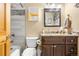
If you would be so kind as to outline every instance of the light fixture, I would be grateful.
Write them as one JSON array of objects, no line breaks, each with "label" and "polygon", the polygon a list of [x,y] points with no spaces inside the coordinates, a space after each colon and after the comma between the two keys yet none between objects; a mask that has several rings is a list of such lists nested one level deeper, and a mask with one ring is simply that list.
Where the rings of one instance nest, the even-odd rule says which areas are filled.
[{"label": "light fixture", "polygon": [[57,5],[57,8],[61,8],[61,5]]},{"label": "light fixture", "polygon": [[77,8],[79,8],[79,3],[76,3],[75,6]]},{"label": "light fixture", "polygon": [[50,3],[46,3],[45,6],[45,8],[61,8],[61,5],[60,4]]},{"label": "light fixture", "polygon": [[23,8],[23,4],[21,3],[13,3],[15,4],[11,4],[11,8]]},{"label": "light fixture", "polygon": [[53,3],[46,3],[45,6],[45,8],[54,8],[55,6],[55,4]]}]

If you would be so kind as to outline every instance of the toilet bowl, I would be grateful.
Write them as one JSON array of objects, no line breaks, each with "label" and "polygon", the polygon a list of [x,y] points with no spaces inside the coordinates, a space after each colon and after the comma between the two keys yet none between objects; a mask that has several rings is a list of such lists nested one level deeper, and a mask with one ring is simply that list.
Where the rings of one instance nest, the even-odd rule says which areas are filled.
[{"label": "toilet bowl", "polygon": [[26,44],[28,48],[27,48],[23,51],[22,56],[36,56],[36,51],[37,41],[38,37],[26,37]]},{"label": "toilet bowl", "polygon": [[36,49],[34,48],[26,48],[23,53],[22,56],[36,56]]}]

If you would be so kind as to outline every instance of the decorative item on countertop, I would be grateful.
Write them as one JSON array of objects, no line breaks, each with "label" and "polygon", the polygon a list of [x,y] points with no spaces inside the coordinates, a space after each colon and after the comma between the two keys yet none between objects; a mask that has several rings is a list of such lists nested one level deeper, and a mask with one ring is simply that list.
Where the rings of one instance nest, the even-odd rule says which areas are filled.
[{"label": "decorative item on countertop", "polygon": [[70,14],[68,14],[65,22],[65,26],[64,29],[67,29],[67,33],[70,34],[71,34],[72,28],[72,23]]}]

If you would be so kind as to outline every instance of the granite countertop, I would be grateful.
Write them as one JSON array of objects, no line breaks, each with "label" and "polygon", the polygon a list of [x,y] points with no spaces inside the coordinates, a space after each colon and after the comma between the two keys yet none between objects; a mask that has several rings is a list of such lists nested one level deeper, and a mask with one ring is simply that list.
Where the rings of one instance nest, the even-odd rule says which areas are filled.
[{"label": "granite countertop", "polygon": [[57,33],[59,34],[47,33],[42,33],[41,36],[79,36],[79,35],[74,33],[72,34],[66,34],[68,33],[64,34]]}]

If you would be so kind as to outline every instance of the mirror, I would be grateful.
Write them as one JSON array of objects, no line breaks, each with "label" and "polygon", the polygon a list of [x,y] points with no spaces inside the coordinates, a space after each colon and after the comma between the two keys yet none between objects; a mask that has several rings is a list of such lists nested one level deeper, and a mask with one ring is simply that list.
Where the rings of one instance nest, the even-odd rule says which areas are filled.
[{"label": "mirror", "polygon": [[45,8],[44,11],[44,26],[47,27],[60,27],[61,25],[61,8]]}]

